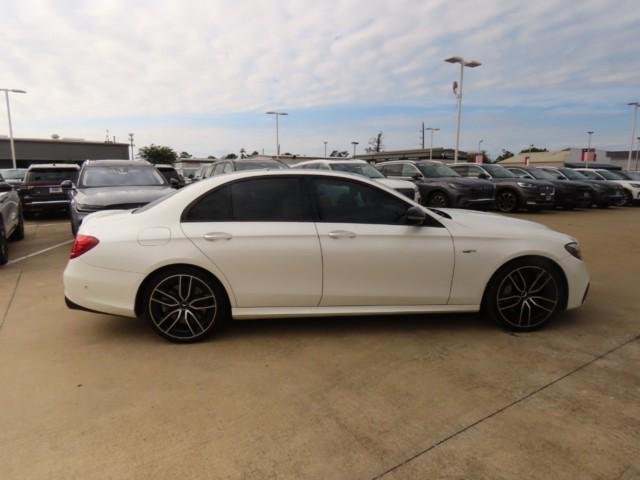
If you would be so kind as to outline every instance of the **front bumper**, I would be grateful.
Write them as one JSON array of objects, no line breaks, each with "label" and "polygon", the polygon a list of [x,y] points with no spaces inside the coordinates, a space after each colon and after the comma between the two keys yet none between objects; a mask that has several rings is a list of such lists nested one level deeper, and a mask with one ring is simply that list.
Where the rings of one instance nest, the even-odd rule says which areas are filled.
[{"label": "front bumper", "polygon": [[524,193],[522,198],[524,206],[549,208],[555,206],[556,202],[555,193],[547,194],[541,193],[538,191],[528,191],[523,189]]},{"label": "front bumper", "polygon": [[566,309],[569,310],[580,307],[585,301],[590,283],[590,277],[588,271],[584,262],[573,257],[569,256],[561,262],[561,266],[565,274],[567,281],[568,292]]}]

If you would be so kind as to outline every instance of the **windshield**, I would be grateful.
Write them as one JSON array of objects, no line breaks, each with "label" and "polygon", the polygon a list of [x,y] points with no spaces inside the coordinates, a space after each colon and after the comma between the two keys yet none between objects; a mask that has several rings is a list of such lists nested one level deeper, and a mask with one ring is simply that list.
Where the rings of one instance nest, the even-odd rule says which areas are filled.
[{"label": "windshield", "polygon": [[568,179],[573,180],[587,180],[589,179],[580,172],[568,168],[564,168],[559,170],[561,173],[565,175]]},{"label": "windshield", "polygon": [[628,177],[629,175],[630,179],[636,180],[640,180],[640,172],[625,172]]},{"label": "windshield", "polygon": [[620,174],[619,173],[607,170],[597,170],[600,175],[608,180],[626,180],[626,178]]},{"label": "windshield", "polygon": [[14,180],[23,180],[26,174],[26,169],[2,169],[4,170],[0,170],[0,173],[5,180],[7,179]]},{"label": "windshield", "polygon": [[166,181],[156,168],[149,166],[93,166],[85,169],[79,184],[84,187],[134,186],[157,186],[166,185]]},{"label": "windshield", "polygon": [[494,165],[484,164],[483,167],[487,172],[495,178],[518,178],[514,173],[499,165]]},{"label": "windshield", "polygon": [[386,178],[379,171],[370,165],[365,163],[337,163],[330,165],[333,170],[352,173],[370,178]]},{"label": "windshield", "polygon": [[449,167],[441,164],[417,164],[417,166],[423,174],[427,177],[433,178],[444,177],[459,177],[459,174]]},{"label": "windshield", "polygon": [[535,168],[531,168],[526,171],[529,173],[535,178],[537,179],[548,180],[557,180],[557,175],[553,173],[545,171],[541,169]]},{"label": "windshield", "polygon": [[78,170],[66,169],[32,169],[27,172],[25,179],[25,183],[34,183],[59,184],[63,181],[66,180],[76,181],[78,174]]},{"label": "windshield", "polygon": [[265,161],[241,161],[235,163],[236,171],[248,170],[271,169],[288,169],[285,165],[277,162]]}]

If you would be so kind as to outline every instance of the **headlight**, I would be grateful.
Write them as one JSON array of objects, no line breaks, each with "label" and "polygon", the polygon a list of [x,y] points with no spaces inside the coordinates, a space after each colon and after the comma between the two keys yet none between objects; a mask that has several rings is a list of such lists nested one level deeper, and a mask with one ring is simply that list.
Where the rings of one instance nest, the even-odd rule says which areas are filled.
[{"label": "headlight", "polygon": [[565,245],[565,250],[573,256],[578,259],[582,259],[581,249],[579,243],[577,242],[572,242]]},{"label": "headlight", "polygon": [[526,182],[517,182],[517,185],[523,188],[527,188],[534,189],[538,187],[534,184]]}]

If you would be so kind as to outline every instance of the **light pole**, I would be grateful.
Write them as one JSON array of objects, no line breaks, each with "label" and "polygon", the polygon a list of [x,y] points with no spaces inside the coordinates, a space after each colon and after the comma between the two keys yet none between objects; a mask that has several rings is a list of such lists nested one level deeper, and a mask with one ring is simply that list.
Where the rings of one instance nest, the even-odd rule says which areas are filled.
[{"label": "light pole", "polygon": [[128,133],[129,137],[131,153],[131,158],[132,162],[135,158],[134,155],[134,133]]},{"label": "light pole", "polygon": [[478,142],[478,155],[482,155],[481,146],[484,141],[484,139],[480,139]]},{"label": "light pole", "polygon": [[460,72],[458,90],[456,93],[456,86],[454,81],[454,92],[457,97],[457,118],[456,141],[456,145],[454,155],[454,162],[458,162],[458,156],[460,137],[461,111],[462,105],[463,84],[464,72],[464,67],[474,68],[482,65],[480,62],[473,60],[467,61],[461,57],[456,56],[445,59],[445,62],[452,63],[460,63]]},{"label": "light pole", "polygon": [[637,118],[637,110],[640,105],[640,101],[634,101],[627,104],[634,107],[633,119],[633,123],[631,139],[631,144],[629,152],[628,159],[627,170],[631,170],[631,165],[632,153],[635,137],[636,126]]},{"label": "light pole", "polygon": [[586,132],[588,135],[588,146],[586,155],[585,159],[587,169],[588,167],[589,158],[591,147],[591,141],[594,131],[588,131]]},{"label": "light pole", "polygon": [[635,166],[634,170],[637,171],[638,169],[638,163],[640,147],[640,137],[637,137],[638,142],[636,148],[636,153]]},{"label": "light pole", "polygon": [[10,106],[9,97],[9,93],[15,93],[26,94],[26,91],[17,89],[0,88],[0,91],[4,91],[5,95],[8,120],[9,132],[10,144],[12,159],[12,165],[13,169],[17,169],[16,163],[16,159],[14,141],[12,127]]},{"label": "light pole", "polygon": [[327,146],[328,142],[326,141],[322,142],[324,143],[324,158],[326,161],[327,157]]},{"label": "light pole", "polygon": [[355,161],[356,152],[356,148],[359,143],[360,142],[354,141],[351,142],[351,143],[353,146],[353,158]]},{"label": "light pole", "polygon": [[[433,140],[434,132],[439,131],[441,130],[439,128],[435,128],[429,127],[424,130],[430,131],[430,152],[429,159],[432,160],[433,146]],[[423,148],[424,150],[424,146],[423,144]]]},{"label": "light pole", "polygon": [[289,114],[285,112],[271,111],[269,111],[265,113],[269,115],[274,115],[276,119],[276,159],[279,160],[280,151],[279,136],[279,116],[285,116]]}]

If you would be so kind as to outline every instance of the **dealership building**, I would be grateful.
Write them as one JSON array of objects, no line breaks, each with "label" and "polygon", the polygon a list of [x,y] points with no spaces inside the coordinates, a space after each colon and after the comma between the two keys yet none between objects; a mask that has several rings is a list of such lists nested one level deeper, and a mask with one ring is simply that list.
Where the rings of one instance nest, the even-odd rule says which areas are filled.
[{"label": "dealership building", "polygon": [[[16,158],[16,167],[21,168],[26,168],[32,164],[53,163],[81,163],[87,159],[129,159],[130,145],[125,143],[87,141],[82,139],[49,139],[15,138],[14,142]],[[10,140],[5,136],[0,136],[0,168],[12,168],[12,163]]]}]

